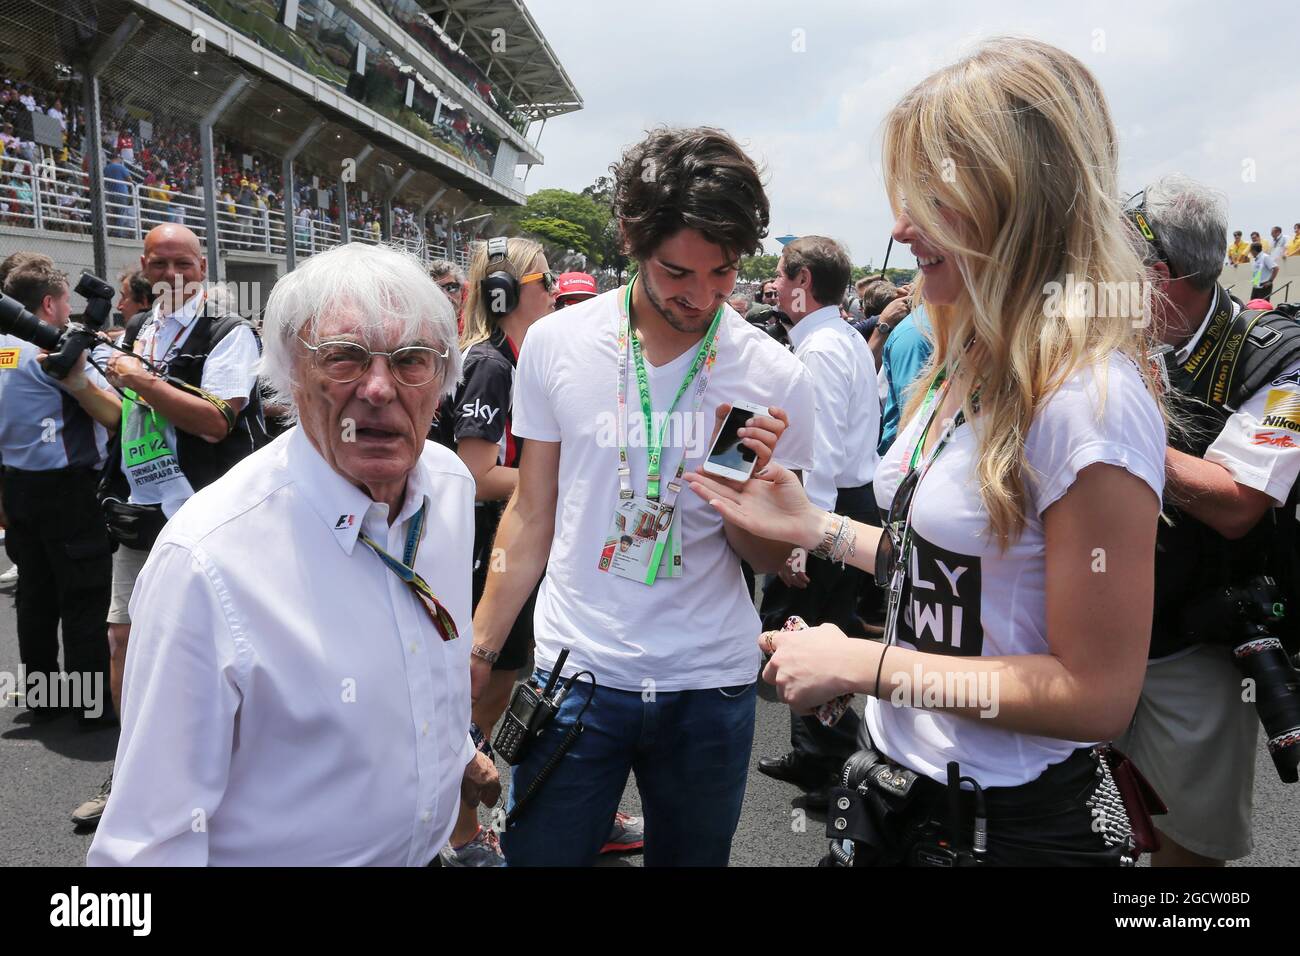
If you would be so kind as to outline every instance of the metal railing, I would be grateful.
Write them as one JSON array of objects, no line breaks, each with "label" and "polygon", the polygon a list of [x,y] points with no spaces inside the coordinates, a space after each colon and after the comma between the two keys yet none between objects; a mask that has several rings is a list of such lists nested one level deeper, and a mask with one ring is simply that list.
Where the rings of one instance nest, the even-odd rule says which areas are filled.
[{"label": "metal railing", "polygon": [[[38,163],[8,155],[0,155],[0,225],[63,233],[89,240],[91,231],[89,175],[73,166],[46,160]],[[106,226],[109,238],[142,241],[145,232],[163,223],[185,224],[206,244],[207,234],[203,193],[184,193],[160,184],[147,185],[105,176],[104,195]],[[226,252],[283,256],[287,247],[284,211],[217,198],[217,243]],[[297,257],[308,257],[341,244],[341,226],[321,219],[295,215],[292,229]],[[407,234],[393,237],[389,242],[425,260],[449,257],[445,246],[426,242],[422,236]],[[381,240],[376,232],[355,224],[351,230],[352,240],[378,244]],[[468,250],[457,249],[454,260],[463,267],[468,267]]]}]

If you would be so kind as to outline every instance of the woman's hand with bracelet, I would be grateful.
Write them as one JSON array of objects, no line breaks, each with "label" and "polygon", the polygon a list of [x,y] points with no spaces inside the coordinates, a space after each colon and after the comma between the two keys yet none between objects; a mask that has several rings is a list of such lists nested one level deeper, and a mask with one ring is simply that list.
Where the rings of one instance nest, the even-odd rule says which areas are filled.
[{"label": "woman's hand with bracelet", "polygon": [[828,515],[810,503],[797,476],[780,465],[769,464],[761,477],[756,475],[744,483],[694,471],[685,473],[684,477],[694,492],[710,504],[725,520],[758,537],[785,542],[811,550],[821,543]]},{"label": "woman's hand with bracelet", "polygon": [[872,690],[880,657],[885,647],[874,641],[849,639],[837,626],[828,624],[795,631],[768,631],[759,636],[759,649],[771,656],[762,673],[763,680],[776,688],[779,700],[788,704],[797,713],[804,713],[839,696]]}]

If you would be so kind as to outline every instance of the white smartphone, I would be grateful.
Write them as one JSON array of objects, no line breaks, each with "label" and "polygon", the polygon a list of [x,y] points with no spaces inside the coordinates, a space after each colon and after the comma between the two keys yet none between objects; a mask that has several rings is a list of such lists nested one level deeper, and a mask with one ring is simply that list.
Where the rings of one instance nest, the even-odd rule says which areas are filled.
[{"label": "white smartphone", "polygon": [[732,407],[726,418],[702,467],[704,472],[741,481],[749,480],[756,461],[756,453],[743,444],[738,432],[748,420],[756,415],[766,416],[770,413],[767,408],[748,402],[738,401],[732,403]]}]

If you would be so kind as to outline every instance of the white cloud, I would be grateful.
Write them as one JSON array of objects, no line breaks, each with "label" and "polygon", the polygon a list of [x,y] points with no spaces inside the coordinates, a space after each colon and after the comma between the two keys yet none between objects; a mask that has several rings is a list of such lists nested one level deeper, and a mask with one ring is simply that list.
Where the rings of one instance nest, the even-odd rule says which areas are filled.
[{"label": "white cloud", "polygon": [[[665,0],[647,5],[623,0],[532,0],[528,6],[585,99],[586,110],[550,121],[541,144],[547,164],[531,172],[528,187],[580,189],[595,179],[648,127],[662,123],[716,125],[728,130],[767,168],[773,234],[820,232],[846,241],[857,262],[880,261],[892,223],[880,173],[879,130],[883,117],[909,87],[991,35],[1029,35],[1065,48],[1089,65],[1103,86],[1119,133],[1122,187],[1135,190],[1164,172],[1182,171],[1227,193],[1234,228],[1261,229],[1300,222],[1300,77],[1291,66],[1300,17],[1290,5],[1269,5],[1264,28],[1249,7],[1236,8],[1205,0],[1147,3],[1107,2],[1056,8],[1018,0],[994,3],[931,2],[923,6],[890,6],[841,0],[795,5],[767,0]],[[803,30],[807,52],[792,51],[792,30]],[[1255,181],[1243,181],[1243,161],[1254,160]],[[895,250],[894,263],[910,265],[913,259]]]}]

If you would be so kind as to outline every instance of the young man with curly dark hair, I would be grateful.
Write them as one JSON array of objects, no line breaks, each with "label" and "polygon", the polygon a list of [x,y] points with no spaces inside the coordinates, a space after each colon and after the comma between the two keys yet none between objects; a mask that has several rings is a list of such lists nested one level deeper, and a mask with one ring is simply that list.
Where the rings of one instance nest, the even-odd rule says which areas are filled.
[{"label": "young man with curly dark hair", "polygon": [[563,649],[570,651],[562,675],[594,674],[595,692],[584,675],[565,699],[551,729],[513,773],[512,804],[528,791],[578,719],[585,729],[503,836],[508,865],[587,865],[601,850],[631,770],[635,772],[645,818],[646,865],[726,865],[742,803],[753,736],[759,621],[741,574],[742,558],[761,571],[775,571],[789,547],[742,533],[684,490],[680,471],[701,465],[715,425],[733,402],[748,402],[769,411],[748,419],[739,434],[759,471],[773,458],[802,471],[812,466],[814,392],[800,362],[728,307],[741,256],[756,251],[768,225],[768,204],[756,167],[730,136],[714,129],[658,129],[627,151],[615,167],[615,209],[627,253],[638,265],[630,283],[542,319],[533,326],[519,356],[513,413],[513,432],[526,440],[517,489],[500,523],[494,564],[474,622],[473,689],[485,687],[492,658],[543,570],[535,618],[537,682],[544,684]]}]

